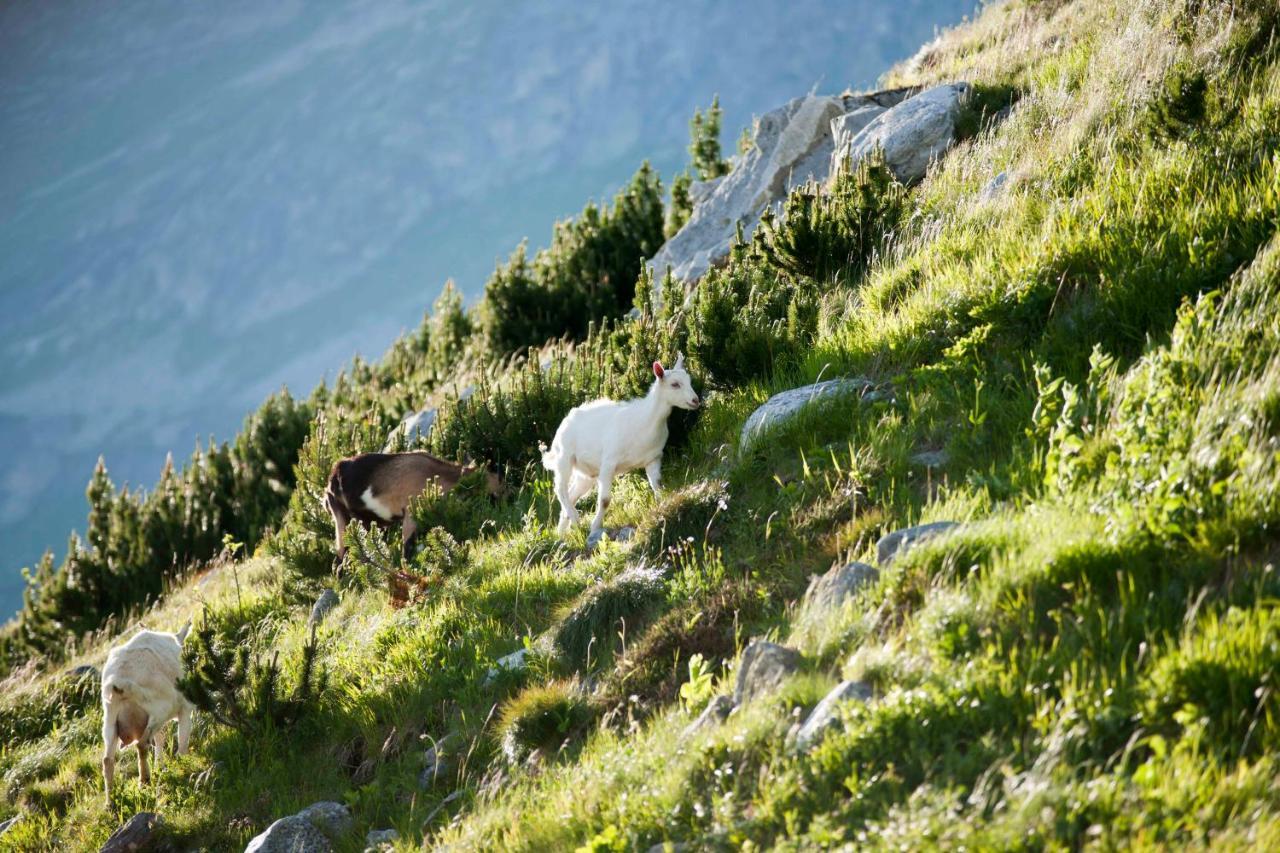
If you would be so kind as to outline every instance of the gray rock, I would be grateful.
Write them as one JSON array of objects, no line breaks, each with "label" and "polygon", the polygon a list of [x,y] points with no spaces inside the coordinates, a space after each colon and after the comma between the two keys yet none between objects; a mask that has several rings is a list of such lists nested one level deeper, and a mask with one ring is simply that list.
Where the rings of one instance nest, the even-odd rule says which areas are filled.
[{"label": "gray rock", "polygon": [[855,561],[831,569],[823,575],[814,577],[805,593],[805,608],[811,614],[836,610],[864,587],[875,583],[879,578],[879,570],[869,565]]},{"label": "gray rock", "polygon": [[333,848],[329,838],[307,819],[296,814],[275,821],[263,832],[252,839],[246,847],[244,853],[330,853]]},{"label": "gray rock", "polygon": [[834,150],[831,175],[839,168],[854,167],[877,149],[883,149],[887,165],[901,183],[913,183],[923,177],[930,163],[953,145],[956,115],[971,89],[966,82],[937,86],[906,99],[874,118],[850,138],[841,140]]},{"label": "gray rock", "polygon": [[958,527],[956,522],[941,521],[898,530],[883,536],[877,543],[877,561],[882,568],[889,566],[896,557],[918,544]]},{"label": "gray rock", "polygon": [[733,698],[734,706],[740,705],[753,698],[774,690],[790,675],[798,670],[803,657],[798,651],[778,644],[757,640],[750,643],[744,652],[738,669]]},{"label": "gray rock", "polygon": [[66,675],[71,678],[80,678],[89,677],[95,679],[100,679],[100,673],[97,667],[89,664],[83,664],[67,670]]},{"label": "gray rock", "polygon": [[871,388],[873,384],[868,379],[856,377],[828,380],[782,392],[771,397],[748,417],[741,431],[739,448],[741,452],[746,452],[754,441],[768,429],[788,419],[808,405],[817,400],[861,393]]},{"label": "gray rock", "polygon": [[436,817],[447,808],[449,804],[461,798],[464,792],[460,790],[452,792],[447,796],[428,813],[427,817],[423,820],[422,827],[424,831],[431,825]]},{"label": "gray rock", "polygon": [[0,822],[0,838],[21,820],[22,815],[18,814],[4,821]]},{"label": "gray rock", "polygon": [[637,529],[632,524],[615,529],[604,528],[590,533],[586,541],[586,548],[588,552],[593,551],[601,542],[606,540],[610,541],[625,542],[632,538]]},{"label": "gray rock", "polygon": [[494,666],[488,670],[483,681],[484,686],[492,684],[503,671],[517,672],[523,670],[527,665],[527,656],[529,651],[526,647],[504,656],[496,661]]},{"label": "gray rock", "polygon": [[383,845],[390,845],[400,838],[398,831],[393,828],[378,830],[372,830],[367,833],[365,841],[366,843],[366,853],[382,849]]},{"label": "gray rock", "polygon": [[111,835],[100,849],[99,853],[137,853],[151,848],[155,840],[155,832],[162,822],[160,816],[153,812],[140,812],[131,818]]},{"label": "gray rock", "polygon": [[931,468],[945,466],[949,460],[949,456],[945,450],[930,450],[916,453],[910,457],[910,462],[914,465]]},{"label": "gray rock", "polygon": [[812,711],[799,730],[795,739],[795,746],[801,750],[807,750],[821,740],[827,732],[840,723],[837,714],[840,705],[854,701],[869,701],[873,694],[870,686],[863,682],[843,681],[829,692]]},{"label": "gray rock", "polygon": [[452,778],[457,766],[457,762],[463,739],[454,733],[450,733],[436,742],[426,751],[424,768],[419,777],[419,786],[425,789]]},{"label": "gray rock", "polygon": [[[783,201],[791,190],[809,180],[824,182],[828,176],[833,148],[832,121],[846,114],[870,108],[879,110],[901,102],[912,90],[901,89],[862,95],[821,96],[812,94],[800,97],[758,118],[752,148],[736,159],[728,176],[691,185],[690,195],[695,205],[689,222],[661,248],[650,262],[656,288],[669,266],[676,280],[694,282],[728,254],[740,223],[747,238],[753,233],[765,209]],[[659,304],[661,295],[655,292],[655,305]]]},{"label": "gray rock", "polygon": [[989,202],[994,200],[1000,195],[1008,180],[1008,172],[1002,171],[987,182],[980,190],[977,197],[980,202]]},{"label": "gray rock", "polygon": [[353,827],[353,819],[349,809],[343,804],[331,801],[319,801],[298,812],[296,816],[309,821],[331,839],[335,839],[347,833]]},{"label": "gray rock", "polygon": [[420,438],[425,439],[429,436],[437,415],[437,408],[429,407],[408,414],[392,432],[389,436],[383,452],[394,452],[402,439],[405,446],[410,446]]},{"label": "gray rock", "polygon": [[338,596],[331,588],[325,588],[314,604],[308,620],[308,627],[318,625],[332,609],[341,602]]},{"label": "gray rock", "polygon": [[721,723],[727,718],[733,709],[734,703],[731,697],[724,695],[717,695],[708,704],[697,718],[682,730],[681,738],[687,738],[698,732]]}]

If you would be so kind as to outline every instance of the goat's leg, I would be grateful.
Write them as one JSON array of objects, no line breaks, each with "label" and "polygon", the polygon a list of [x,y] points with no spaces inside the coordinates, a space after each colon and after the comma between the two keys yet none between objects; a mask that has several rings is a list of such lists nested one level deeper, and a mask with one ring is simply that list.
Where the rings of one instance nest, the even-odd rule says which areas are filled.
[{"label": "goat's leg", "polygon": [[162,759],[166,738],[165,727],[167,723],[153,734],[152,738],[153,748],[154,768],[157,774],[161,771]]},{"label": "goat's leg", "polygon": [[145,737],[137,742],[136,746],[138,755],[139,775],[140,784],[145,785],[150,784],[149,754],[151,743],[151,739]]},{"label": "goat's leg", "polygon": [[576,507],[577,503],[595,487],[595,480],[589,476],[579,471],[575,470],[568,490],[570,502]]},{"label": "goat's leg", "polygon": [[598,491],[597,510],[592,522],[590,533],[594,534],[602,529],[605,515],[611,500],[611,486],[615,471],[613,464],[602,465],[597,481]]},{"label": "goat's leg", "polygon": [[405,561],[410,560],[412,547],[414,541],[417,533],[417,524],[412,515],[406,510],[403,518],[401,527],[402,541],[402,556]]},{"label": "goat's leg", "polygon": [[335,565],[341,564],[344,560],[346,551],[344,543],[345,530],[350,520],[350,515],[346,508],[333,492],[326,492],[326,504],[334,521],[335,529],[335,548],[336,554]]},{"label": "goat's leg", "polygon": [[660,482],[662,461],[660,456],[645,466],[645,472],[650,486],[655,498],[661,498],[661,486]]},{"label": "goat's leg", "polygon": [[104,745],[104,752],[102,762],[102,767],[104,779],[104,792],[106,801],[109,805],[114,783],[114,776],[118,746],[118,738],[116,730],[116,713],[110,709],[108,702],[108,709],[104,711],[102,734]]},{"label": "goat's leg", "polygon": [[178,717],[178,732],[177,753],[184,756],[188,750],[189,743],[192,726],[192,708],[184,703]]},{"label": "goat's leg", "polygon": [[555,477],[555,492],[561,507],[557,532],[561,534],[566,533],[578,518],[574,503],[570,496],[570,485],[575,474],[571,461],[562,457],[556,462]]}]

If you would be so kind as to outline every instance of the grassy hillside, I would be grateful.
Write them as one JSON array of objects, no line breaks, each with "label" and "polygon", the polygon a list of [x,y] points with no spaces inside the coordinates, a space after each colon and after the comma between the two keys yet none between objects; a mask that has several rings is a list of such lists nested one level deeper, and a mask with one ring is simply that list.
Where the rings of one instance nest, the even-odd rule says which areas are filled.
[{"label": "grassy hillside", "polygon": [[[141,616],[149,627],[175,627],[194,616],[207,642],[188,657],[207,664],[235,646],[282,665],[278,688],[238,696],[248,722],[237,728],[200,715],[189,756],[167,759],[152,788],[142,789],[129,765],[114,803],[102,805],[95,689],[60,674],[69,665],[101,662],[118,629],[104,628],[64,664],[17,666],[0,689],[0,820],[23,813],[0,843],[18,849],[93,849],[137,810],[158,810],[178,848],[237,849],[273,820],[322,798],[346,801],[357,823],[344,849],[361,850],[367,829],[396,827],[402,848],[643,850],[666,841],[699,849],[853,847],[1280,847],[1280,622],[1276,527],[1280,520],[1280,14],[1271,0],[1083,0],[996,4],[886,75],[890,86],[966,79],[976,85],[962,141],[915,188],[898,188],[867,168],[708,275],[683,311],[671,285],[659,312],[639,289],[639,319],[596,323],[580,342],[512,353],[491,299],[469,318],[450,300],[375,366],[360,365],[316,395],[289,508],[277,531],[245,559],[232,547]],[[569,406],[601,390],[632,394],[645,386],[647,361],[683,348],[708,404],[697,417],[674,419],[660,502],[637,475],[616,484],[608,525],[636,525],[635,537],[587,552],[582,529],[558,540],[549,479],[534,452]],[[396,535],[349,533],[353,560],[339,579],[331,574],[332,530],[316,499],[334,457],[379,447],[403,400],[425,393],[443,405],[430,448],[501,464],[513,493],[495,505],[478,493],[418,505],[426,547],[402,565]],[[875,564],[877,538],[902,526],[939,519],[963,523],[956,532],[907,551],[837,613],[818,613],[801,603],[808,578],[854,558]],[[686,739],[680,734],[716,693],[731,692],[740,650],[760,636],[800,650],[801,670],[779,689]],[[774,392],[837,376],[865,377],[877,393],[817,404],[748,448],[738,447],[743,420]],[[561,293],[598,248],[589,229],[564,235],[528,269],[521,254],[494,274],[510,294]],[[809,751],[792,748],[787,733],[840,679],[867,681],[875,697],[843,707],[840,725]],[[295,704],[311,600],[327,584],[342,596],[315,634],[322,689]],[[457,758],[434,780],[420,781],[426,749],[439,742]],[[495,672],[495,660],[524,647],[527,668]]]}]

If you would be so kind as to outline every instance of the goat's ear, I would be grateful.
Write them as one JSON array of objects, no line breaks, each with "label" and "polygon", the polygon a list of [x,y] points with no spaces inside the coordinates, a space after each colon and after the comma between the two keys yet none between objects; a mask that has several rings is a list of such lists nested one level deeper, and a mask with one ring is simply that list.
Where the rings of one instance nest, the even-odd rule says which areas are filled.
[{"label": "goat's ear", "polygon": [[665,372],[660,362],[656,360],[653,364],[653,369],[654,375],[659,379],[663,379]]},{"label": "goat's ear", "polygon": [[192,621],[188,620],[181,630],[175,634],[180,645],[184,643],[187,636],[192,625]]},{"label": "goat's ear", "polygon": [[683,369],[684,363],[684,357],[682,352],[677,352],[677,358],[673,369]]}]

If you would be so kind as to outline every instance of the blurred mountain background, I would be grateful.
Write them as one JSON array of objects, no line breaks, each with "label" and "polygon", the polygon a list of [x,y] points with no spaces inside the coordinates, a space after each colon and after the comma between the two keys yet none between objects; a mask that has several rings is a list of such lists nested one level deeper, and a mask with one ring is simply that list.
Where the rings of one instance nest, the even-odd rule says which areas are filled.
[{"label": "blurred mountain background", "polygon": [[0,7],[0,358],[0,614],[7,616],[20,604],[20,568],[85,524],[84,487],[100,453],[117,484],[153,484],[169,450],[183,460],[199,438],[231,439],[246,414],[283,383],[303,396],[357,353],[375,359],[403,329],[414,327],[448,277],[474,300],[493,265],[527,235],[533,248],[548,243],[553,221],[579,211],[585,198],[607,199],[647,157],[668,182],[687,163],[688,117],[720,94],[728,151],[751,118],[811,88],[827,92],[873,85],[878,74],[974,8],[973,0],[518,3],[223,2],[212,4],[16,0]]}]

